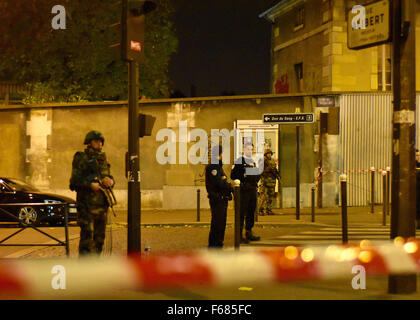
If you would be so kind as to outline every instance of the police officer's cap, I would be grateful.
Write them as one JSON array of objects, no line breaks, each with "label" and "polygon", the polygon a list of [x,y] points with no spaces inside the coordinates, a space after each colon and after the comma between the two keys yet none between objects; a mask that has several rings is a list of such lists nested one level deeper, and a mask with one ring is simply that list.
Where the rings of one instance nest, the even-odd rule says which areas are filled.
[{"label": "police officer's cap", "polygon": [[89,144],[92,140],[101,140],[103,145],[104,143],[104,137],[101,132],[95,130],[93,131],[88,132],[85,138],[84,143],[85,145]]}]

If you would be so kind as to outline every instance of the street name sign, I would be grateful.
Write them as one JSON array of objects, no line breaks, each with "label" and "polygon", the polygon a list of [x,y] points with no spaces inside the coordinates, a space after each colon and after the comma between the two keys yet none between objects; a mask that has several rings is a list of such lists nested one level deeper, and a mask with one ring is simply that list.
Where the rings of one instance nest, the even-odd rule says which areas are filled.
[{"label": "street name sign", "polygon": [[359,5],[352,8],[348,13],[348,19],[347,23],[348,27],[347,33],[348,37],[348,48],[355,50],[366,48],[389,42],[392,40],[391,34],[391,11],[390,0],[381,0],[365,6]]},{"label": "street name sign", "polygon": [[290,114],[282,113],[277,113],[275,114],[264,114],[263,117],[263,123],[272,123],[293,124],[301,124],[314,123],[314,114],[312,113],[288,113]]},{"label": "street name sign", "polygon": [[335,97],[331,96],[325,96],[321,97],[317,97],[317,105],[320,107],[334,107],[335,105]]}]

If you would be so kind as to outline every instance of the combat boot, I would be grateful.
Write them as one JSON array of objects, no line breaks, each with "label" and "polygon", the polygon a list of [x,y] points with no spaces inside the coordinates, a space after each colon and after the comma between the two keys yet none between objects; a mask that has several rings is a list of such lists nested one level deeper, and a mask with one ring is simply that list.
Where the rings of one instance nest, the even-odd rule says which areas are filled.
[{"label": "combat boot", "polygon": [[241,237],[240,243],[243,244],[248,244],[249,242],[250,241],[246,238]]},{"label": "combat boot", "polygon": [[254,236],[251,230],[250,231],[246,231],[246,239],[249,241],[259,241],[260,239],[260,237],[258,236]]}]

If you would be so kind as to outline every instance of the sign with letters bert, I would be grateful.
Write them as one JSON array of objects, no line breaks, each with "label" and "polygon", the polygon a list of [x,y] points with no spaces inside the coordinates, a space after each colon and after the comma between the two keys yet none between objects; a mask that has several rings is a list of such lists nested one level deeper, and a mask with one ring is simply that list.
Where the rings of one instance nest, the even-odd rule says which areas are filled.
[{"label": "sign with letters bert", "polygon": [[356,50],[374,46],[391,41],[391,21],[390,0],[381,0],[365,6],[361,5],[356,5],[348,12],[348,48]]}]

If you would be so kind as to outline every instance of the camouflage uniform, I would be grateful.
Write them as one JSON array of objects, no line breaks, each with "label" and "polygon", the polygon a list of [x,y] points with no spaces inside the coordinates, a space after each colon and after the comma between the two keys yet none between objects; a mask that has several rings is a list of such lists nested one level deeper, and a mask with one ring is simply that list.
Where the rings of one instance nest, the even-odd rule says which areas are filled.
[{"label": "camouflage uniform", "polygon": [[[102,191],[93,191],[90,184],[106,177],[113,179],[110,173],[110,166],[106,159],[105,153],[94,149],[88,145],[84,152],[76,152],[73,159],[72,168],[72,175],[70,181],[70,189],[77,191],[78,223],[81,229],[79,247],[79,255],[91,253],[101,254],[104,242],[108,208],[109,206],[106,198]],[[89,144],[89,132],[84,143]],[[98,131],[99,137],[104,141],[102,136]]]},{"label": "camouflage uniform", "polygon": [[268,159],[267,154],[269,153],[273,154],[271,150],[267,150],[264,154],[265,155],[264,162],[264,170],[262,174],[262,196],[263,200],[261,204],[260,210],[259,210],[262,216],[265,208],[267,214],[272,214],[272,203],[275,196],[276,179],[280,179],[279,173],[276,166],[274,159]]}]

